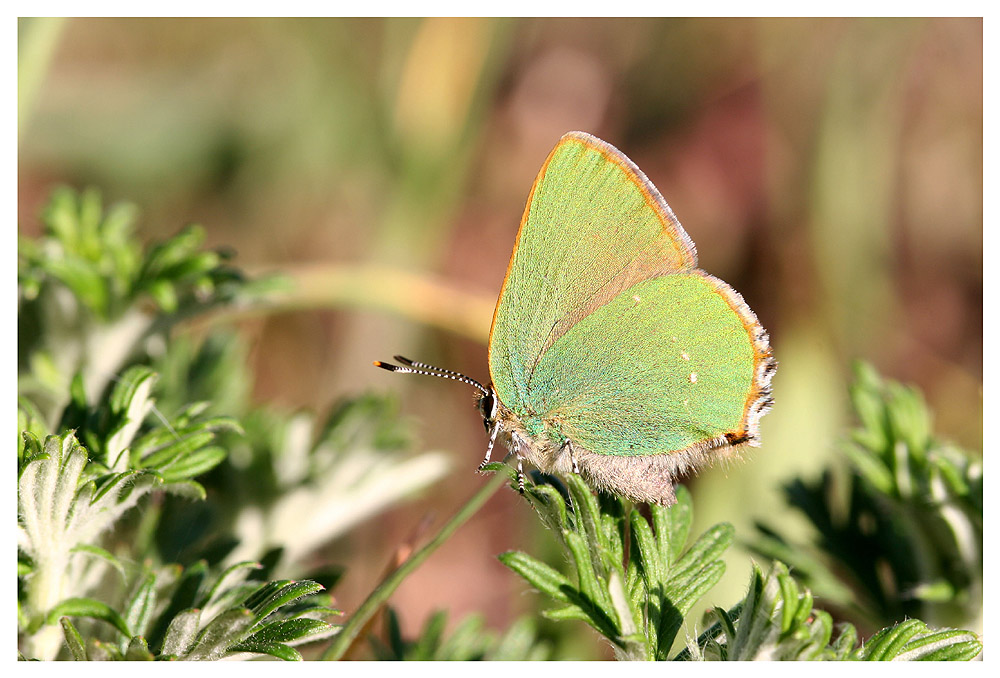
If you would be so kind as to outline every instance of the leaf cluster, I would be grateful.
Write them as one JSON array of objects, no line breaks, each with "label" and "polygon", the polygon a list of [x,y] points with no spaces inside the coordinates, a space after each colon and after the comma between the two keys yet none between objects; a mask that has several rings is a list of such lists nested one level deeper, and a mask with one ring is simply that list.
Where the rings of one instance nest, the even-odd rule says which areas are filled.
[{"label": "leaf cluster", "polygon": [[[439,455],[409,456],[402,424],[388,400],[367,396],[345,400],[321,423],[309,413],[286,415],[265,410],[247,411],[246,344],[232,333],[210,333],[201,343],[165,331],[180,318],[256,294],[261,288],[225,266],[226,253],[202,251],[203,232],[195,227],[147,250],[134,239],[134,209],[121,205],[104,212],[98,193],[61,190],[54,195],[44,214],[45,233],[38,239],[21,238],[19,245],[19,330],[24,360],[19,360],[18,455],[18,598],[19,647],[25,657],[49,659],[65,655],[93,659],[210,658],[263,653],[286,659],[301,658],[291,646],[332,635],[329,605],[315,603],[316,582],[272,579],[278,562],[302,575],[293,559],[438,477],[445,467]],[[339,578],[338,567],[310,573],[330,585]],[[192,535],[215,533],[222,545],[192,542]],[[251,524],[262,516],[282,518],[263,531]],[[337,525],[315,522],[320,514]]]},{"label": "leaf cluster", "polygon": [[20,238],[18,245],[19,262],[18,281],[21,300],[30,302],[43,295],[47,287],[57,284],[66,288],[77,302],[97,319],[107,322],[119,317],[141,299],[149,299],[161,314],[173,314],[194,306],[232,301],[246,280],[237,269],[227,266],[229,252],[202,250],[206,232],[199,226],[188,226],[173,237],[144,252],[134,237],[137,213],[133,206],[126,204],[115,205],[105,212],[100,194],[93,189],[78,193],[68,187],[54,191],[42,215],[43,237],[39,239]]},{"label": "leaf cluster", "polygon": [[954,626],[977,625],[982,611],[983,571],[983,467],[972,455],[936,438],[931,431],[931,415],[917,389],[882,380],[869,365],[859,364],[849,393],[860,423],[842,445],[847,469],[829,468],[817,481],[796,480],[785,489],[789,504],[803,513],[817,530],[814,544],[803,545],[791,543],[766,524],[759,525],[761,536],[752,543],[757,553],[787,561],[822,598],[825,605],[876,629],[909,617],[921,617],[934,624]]},{"label": "leaf cluster", "polygon": [[715,585],[725,570],[721,555],[733,540],[732,528],[727,523],[713,526],[688,545],[692,513],[691,495],[682,487],[677,487],[677,502],[673,507],[650,506],[648,517],[622,500],[601,494],[596,496],[577,475],[569,475],[563,484],[549,476],[526,491],[527,498],[559,543],[568,563],[569,575],[520,551],[502,554],[499,560],[558,605],[543,614],[551,619],[584,621],[610,643],[617,658],[657,660],[811,660],[972,659],[983,649],[980,639],[973,632],[948,629],[934,631],[916,619],[882,630],[863,646],[853,625],[845,623],[835,629],[831,614],[815,607],[812,594],[797,583],[783,563],[775,562],[766,576],[755,564],[745,598],[728,610],[716,607],[709,612],[709,628],[696,639],[688,639],[680,653],[672,650],[684,620],[696,602]]},{"label": "leaf cluster", "polygon": [[834,624],[830,613],[814,608],[812,594],[797,583],[783,563],[775,562],[766,577],[758,566],[753,565],[747,596],[729,611],[716,607],[709,613],[716,621],[677,657],[684,660],[841,660],[887,661],[910,660],[942,660],[965,661],[975,658],[982,650],[982,643],[975,633],[955,629],[933,630],[915,618],[882,630],[866,643],[858,645],[858,631],[849,623]]},{"label": "leaf cluster", "polygon": [[[323,587],[312,581],[273,581],[263,584],[245,579],[248,571],[261,568],[258,563],[246,562],[233,565],[212,582],[206,563],[202,562],[183,570],[174,565],[157,572],[147,567],[122,605],[123,615],[95,599],[70,599],[53,609],[49,616],[59,619],[71,656],[77,660],[210,660],[245,654],[266,654],[285,660],[302,660],[301,655],[293,646],[332,636],[338,628],[322,618],[337,613],[318,593]],[[102,621],[106,625],[92,626],[93,635],[85,639],[71,619],[79,617]]]},{"label": "leaf cluster", "polygon": [[549,483],[534,485],[526,494],[543,522],[551,529],[569,560],[572,572],[568,577],[547,564],[519,551],[502,554],[499,560],[559,605],[543,613],[550,619],[577,619],[585,622],[610,641],[617,657],[624,659],[667,659],[685,616],[693,606],[721,577],[726,567],[720,557],[732,542],[733,530],[729,524],[714,525],[687,548],[692,510],[690,495],[684,488],[678,488],[678,502],[672,509],[651,505],[649,519],[620,499],[602,494],[596,497],[579,476],[567,476],[565,488]]},{"label": "leaf cluster", "polygon": [[42,214],[43,234],[38,238],[18,237],[18,392],[31,398],[52,424],[71,398],[70,391],[82,392],[91,403],[101,398],[107,384],[127,365],[140,360],[156,345],[162,347],[168,330],[179,320],[221,305],[255,298],[274,285],[274,281],[249,281],[228,263],[230,252],[204,249],[205,233],[201,226],[191,225],[164,241],[145,249],[135,237],[137,211],[132,205],[118,204],[105,210],[98,191],[55,190]]}]

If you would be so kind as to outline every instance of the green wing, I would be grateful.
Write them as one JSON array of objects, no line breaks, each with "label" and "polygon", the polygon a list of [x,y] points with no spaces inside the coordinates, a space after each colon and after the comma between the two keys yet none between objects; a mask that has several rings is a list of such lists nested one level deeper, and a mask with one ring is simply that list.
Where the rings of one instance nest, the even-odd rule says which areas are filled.
[{"label": "green wing", "polygon": [[695,247],[653,185],[637,167],[615,148],[589,135],[575,131],[564,136],[545,161],[532,189],[494,316],[489,353],[490,373],[500,401],[517,412],[528,397],[527,388],[542,356],[572,328],[630,286],[655,276],[696,269]]},{"label": "green wing", "polygon": [[566,439],[593,453],[603,455],[654,455],[756,440],[757,421],[770,404],[769,380],[774,365],[764,332],[740,296],[725,283],[701,271],[658,277],[635,285],[572,327],[543,355],[527,384],[526,397],[518,406],[527,429],[557,445]]}]

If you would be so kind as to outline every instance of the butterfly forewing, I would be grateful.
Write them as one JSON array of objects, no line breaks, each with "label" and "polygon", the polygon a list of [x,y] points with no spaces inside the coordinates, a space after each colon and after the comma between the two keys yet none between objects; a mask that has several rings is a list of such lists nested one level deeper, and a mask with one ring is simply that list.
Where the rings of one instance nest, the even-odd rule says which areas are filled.
[{"label": "butterfly forewing", "polygon": [[509,406],[523,397],[539,358],[570,328],[633,284],[664,273],[688,271],[696,267],[695,247],[655,188],[631,161],[607,143],[584,133],[574,132],[565,135],[548,157],[532,188],[494,316],[490,342],[490,374],[501,401]]}]

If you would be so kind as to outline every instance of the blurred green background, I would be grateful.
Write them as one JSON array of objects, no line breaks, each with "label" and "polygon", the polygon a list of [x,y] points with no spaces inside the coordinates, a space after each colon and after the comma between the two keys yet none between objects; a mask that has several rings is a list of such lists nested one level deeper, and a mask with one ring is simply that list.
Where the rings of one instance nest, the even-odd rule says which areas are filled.
[{"label": "blurred green background", "polygon": [[[448,451],[454,470],[432,492],[369,523],[316,555],[349,567],[335,593],[343,610],[352,610],[426,515],[449,516],[484,480],[473,473],[487,443],[469,391],[442,380],[395,377],[370,365],[397,352],[488,380],[485,340],[525,199],[540,164],[561,134],[577,128],[601,136],[627,153],[660,189],[699,248],[701,266],[739,289],[769,331],[780,366],[774,383],[776,407],[763,421],[763,446],[739,465],[712,469],[687,482],[695,497],[696,530],[727,519],[746,540],[757,516],[781,525],[783,480],[813,473],[835,455],[835,443],[849,422],[846,386],[853,358],[870,360],[887,376],[920,386],[936,414],[937,432],[975,450],[982,450],[982,246],[983,36],[981,19],[288,19],[21,19],[19,23],[18,220],[22,234],[40,233],[39,210],[55,184],[99,187],[108,201],[129,200],[141,206],[143,237],[160,240],[190,221],[206,225],[210,245],[234,247],[238,264],[255,274],[286,272],[297,286],[266,309],[214,321],[240,328],[253,344],[249,361],[255,400],[286,408],[326,409],[345,392],[398,392],[423,448]],[[550,547],[526,503],[503,491],[400,589],[393,599],[405,631],[415,632],[433,608],[449,609],[452,623],[476,610],[498,629],[539,602],[494,557],[511,547],[536,552]],[[734,548],[724,583],[705,604],[731,605],[749,575],[749,556]]]}]

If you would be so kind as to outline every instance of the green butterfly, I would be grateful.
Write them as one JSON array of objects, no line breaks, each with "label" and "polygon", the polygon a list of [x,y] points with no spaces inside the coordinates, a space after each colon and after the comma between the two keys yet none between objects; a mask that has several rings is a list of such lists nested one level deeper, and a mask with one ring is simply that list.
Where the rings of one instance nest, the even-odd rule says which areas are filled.
[{"label": "green butterfly", "polygon": [[490,387],[458,373],[396,356],[402,366],[379,361],[375,365],[392,371],[444,377],[466,382],[481,391],[477,402],[490,438],[484,466],[498,437],[517,456],[520,489],[525,459],[543,472],[581,473],[592,486],[638,501],[673,504],[675,478],[746,446],[759,446],[759,421],[773,404],[770,384],[777,367],[766,332],[738,292],[697,267],[696,248],[654,185],[625,155],[609,144],[584,132],[571,132],[563,136],[544,163],[532,187],[494,315],[489,344]]}]

